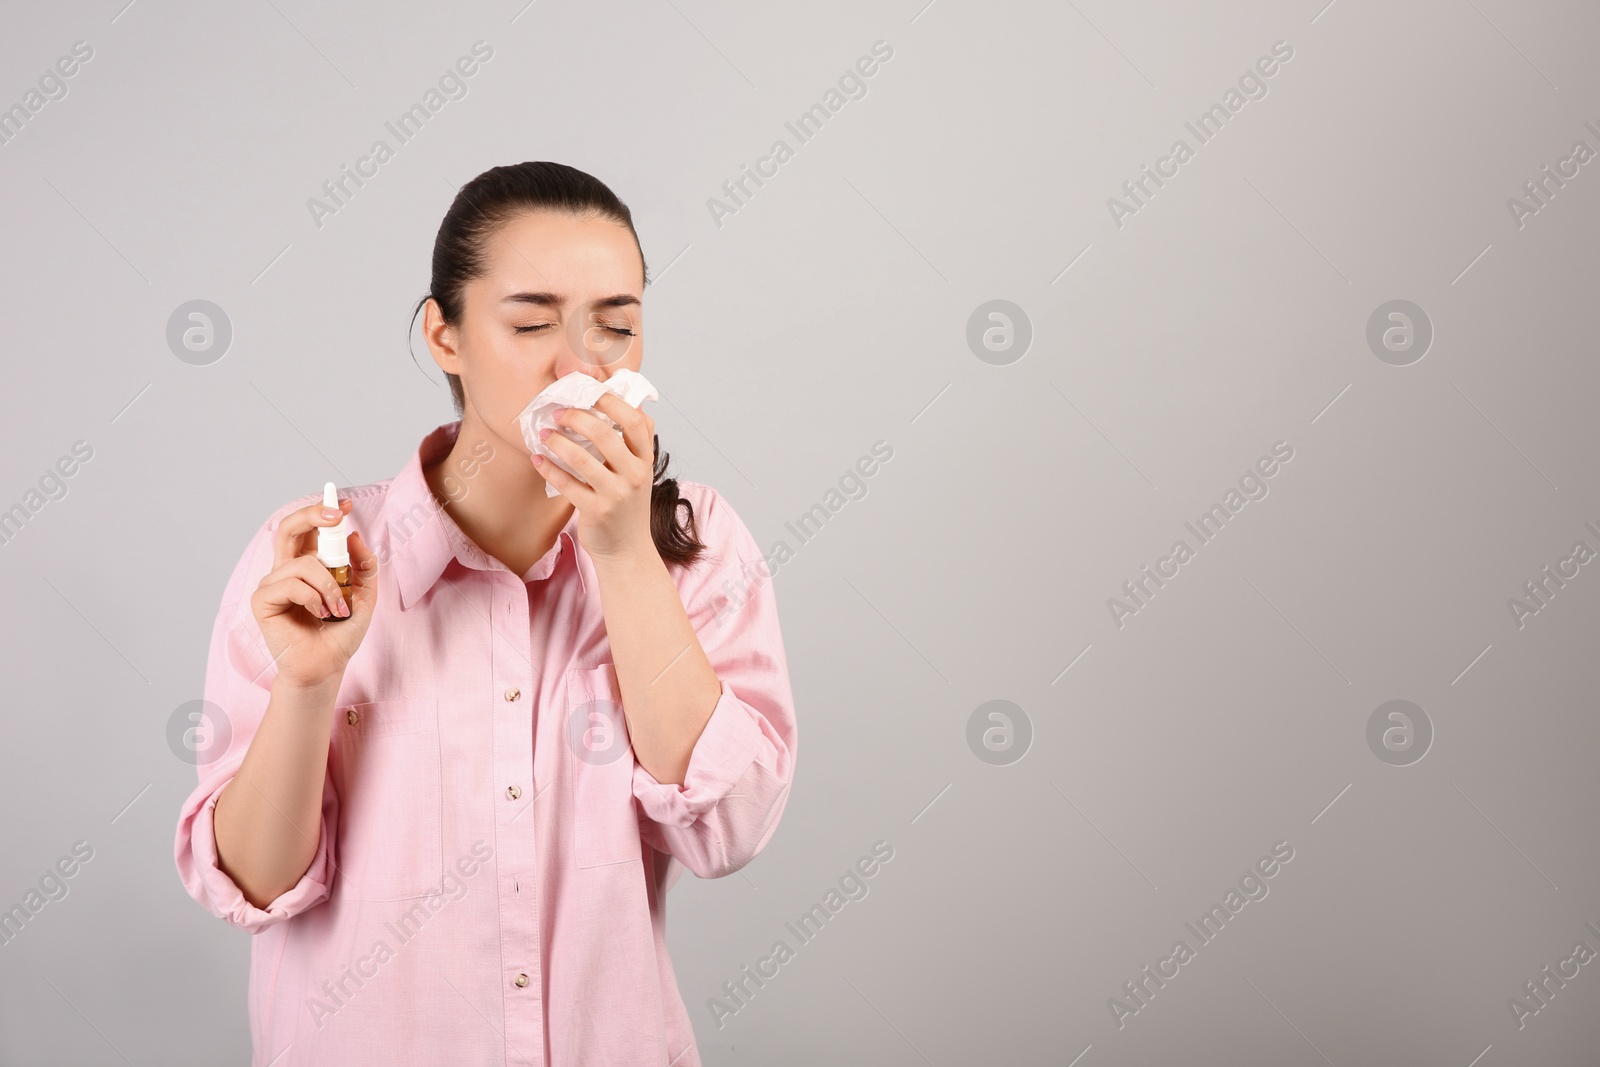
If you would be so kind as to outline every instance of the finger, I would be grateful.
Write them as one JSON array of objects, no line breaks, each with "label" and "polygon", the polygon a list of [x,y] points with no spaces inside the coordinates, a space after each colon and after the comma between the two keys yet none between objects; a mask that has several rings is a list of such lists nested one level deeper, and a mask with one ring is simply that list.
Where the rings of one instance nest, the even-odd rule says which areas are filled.
[{"label": "finger", "polygon": [[632,453],[648,460],[652,460],[654,427],[653,419],[640,408],[632,407],[615,394],[607,393],[602,395],[594,406],[616,422],[621,429],[623,437]]},{"label": "finger", "polygon": [[359,531],[352,531],[347,540],[347,546],[352,565],[352,584],[358,586],[375,586],[378,572],[378,561],[376,556],[366,545]]},{"label": "finger", "polygon": [[604,391],[592,406],[614,419],[623,428],[631,422],[636,422],[644,416],[641,410],[627,403],[618,394]]},{"label": "finger", "polygon": [[[580,510],[588,505],[594,496],[594,491],[581,480],[570,475],[547,457],[537,454],[533,457],[537,471],[567,500]],[[559,435],[552,434],[552,439]]]},{"label": "finger", "polygon": [[340,589],[331,572],[312,555],[302,555],[292,559],[266,576],[262,582],[296,579],[316,590],[331,616],[342,595]]},{"label": "finger", "polygon": [[281,520],[274,537],[274,568],[280,566],[289,560],[303,554],[309,550],[306,541],[307,535],[317,528],[336,525],[350,509],[351,501],[347,498],[340,500],[339,515],[329,518],[325,513],[320,500],[314,503],[291,512]]},{"label": "finger", "polygon": [[359,532],[352,532],[348,540],[352,564],[352,587],[348,604],[351,618],[370,616],[375,610],[378,581],[378,562],[376,557],[359,538]]},{"label": "finger", "polygon": [[568,438],[558,430],[552,429],[544,439],[544,444],[574,471],[580,480],[594,487],[612,473],[584,447]]},{"label": "finger", "polygon": [[629,463],[637,460],[624,438],[614,427],[592,412],[584,409],[569,408],[556,417],[557,424],[569,428],[594,442],[604,456],[607,464],[612,470],[621,471]]},{"label": "finger", "polygon": [[290,575],[274,581],[264,581],[253,596],[258,606],[269,609],[265,614],[281,614],[295,605],[301,606],[318,619],[326,619],[331,615],[319,591],[298,577]]}]

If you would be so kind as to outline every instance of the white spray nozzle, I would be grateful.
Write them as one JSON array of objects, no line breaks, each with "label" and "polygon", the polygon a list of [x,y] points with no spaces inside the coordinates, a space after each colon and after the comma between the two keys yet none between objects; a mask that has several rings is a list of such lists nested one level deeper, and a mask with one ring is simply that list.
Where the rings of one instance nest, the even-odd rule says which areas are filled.
[{"label": "white spray nozzle", "polygon": [[[316,554],[319,562],[328,567],[348,566],[351,562],[348,553],[347,538],[350,531],[348,515],[344,515],[336,525],[331,527],[318,527]],[[336,510],[340,508],[335,483],[330,481],[325,484],[323,495],[323,506]]]}]

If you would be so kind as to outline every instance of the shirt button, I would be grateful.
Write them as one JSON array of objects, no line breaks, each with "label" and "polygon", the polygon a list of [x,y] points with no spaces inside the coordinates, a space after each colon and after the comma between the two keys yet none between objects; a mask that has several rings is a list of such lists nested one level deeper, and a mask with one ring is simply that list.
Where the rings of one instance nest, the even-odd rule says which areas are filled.
[{"label": "shirt button", "polygon": [[514,800],[519,798],[521,792],[519,787],[515,785],[507,786],[506,795],[508,799]]},{"label": "shirt button", "polygon": [[352,726],[355,726],[359,720],[359,713],[354,709],[350,709],[347,713],[347,723]]},{"label": "shirt button", "polygon": [[530,981],[529,976],[525,973],[519,973],[514,980],[516,986],[521,987],[526,987]]},{"label": "shirt button", "polygon": [[505,700],[509,702],[514,702],[520,697],[520,690],[514,686],[506,690],[504,696]]}]

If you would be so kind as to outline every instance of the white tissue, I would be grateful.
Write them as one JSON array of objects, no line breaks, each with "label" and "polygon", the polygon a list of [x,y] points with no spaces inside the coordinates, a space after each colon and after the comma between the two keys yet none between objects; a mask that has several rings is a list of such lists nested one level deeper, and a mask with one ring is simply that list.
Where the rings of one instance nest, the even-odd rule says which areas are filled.
[{"label": "white tissue", "polygon": [[[582,447],[603,464],[606,458],[595,444],[580,434],[555,422],[553,412],[559,407],[587,409],[614,428],[616,423],[593,406],[602,395],[609,392],[619,396],[627,405],[638,408],[644,400],[659,400],[658,391],[642,374],[622,367],[603,382],[581,372],[573,372],[559,379],[534,398],[518,417],[523,437],[531,452],[541,455],[575,477],[581,477],[551,451],[539,435],[540,430],[550,428]],[[547,481],[546,496],[556,496],[560,491]]]}]

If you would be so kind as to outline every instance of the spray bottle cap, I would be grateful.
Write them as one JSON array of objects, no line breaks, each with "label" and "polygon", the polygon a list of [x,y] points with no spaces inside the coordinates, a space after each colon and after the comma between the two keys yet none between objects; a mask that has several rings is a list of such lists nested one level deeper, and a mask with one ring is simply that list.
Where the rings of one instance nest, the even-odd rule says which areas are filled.
[{"label": "spray bottle cap", "polygon": [[[330,568],[350,565],[347,538],[350,531],[349,515],[345,514],[333,527],[318,527],[316,555],[320,563]],[[323,506],[337,511],[340,507],[334,482],[328,481],[323,492]]]}]

